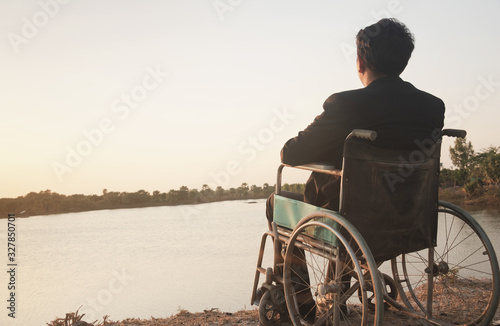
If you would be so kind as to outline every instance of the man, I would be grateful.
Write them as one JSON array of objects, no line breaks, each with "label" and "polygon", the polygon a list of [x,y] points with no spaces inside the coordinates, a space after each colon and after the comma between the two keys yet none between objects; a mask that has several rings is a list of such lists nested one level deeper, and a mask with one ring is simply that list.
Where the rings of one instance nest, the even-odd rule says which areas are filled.
[{"label": "man", "polygon": [[[356,37],[357,51],[357,71],[364,88],[337,93],[330,96],[325,102],[323,107],[324,111],[304,130],[285,144],[281,152],[282,162],[293,166],[317,162],[333,164],[338,169],[342,169],[342,158],[345,139],[353,129],[366,129],[376,131],[378,136],[374,144],[380,147],[398,149],[416,149],[418,141],[433,139],[433,131],[442,130],[445,110],[443,101],[434,96],[419,90],[409,83],[402,80],[399,76],[405,68],[414,48],[413,36],[405,25],[394,19],[383,19],[359,31]],[[339,205],[340,177],[313,172],[307,182],[304,195],[284,194],[295,199],[303,199],[307,203],[337,211]],[[267,205],[267,218],[271,222],[273,218],[273,195]]]},{"label": "man", "polygon": [[[341,170],[344,145],[345,139],[353,129],[365,129],[377,131],[377,137],[373,144],[384,148],[417,150],[419,142],[435,140],[435,132],[442,129],[445,109],[443,101],[434,96],[419,90],[399,77],[406,67],[414,47],[413,36],[405,25],[394,19],[384,19],[359,31],[356,37],[357,53],[357,71],[364,88],[337,93],[330,96],[325,102],[323,107],[324,111],[304,130],[295,137],[286,142],[281,152],[281,162],[294,166],[310,163],[327,163]],[[336,211],[339,207],[340,181],[339,177],[313,172],[307,182],[304,195],[282,192],[282,195]],[[304,254],[298,249],[294,256],[298,258],[292,264],[296,280],[300,314],[307,320],[315,322],[315,304],[311,293],[305,284],[310,283],[307,268],[304,263]],[[273,221],[274,195],[268,199],[266,213],[269,223]],[[343,286],[349,287],[350,275],[345,275],[342,279]]]}]

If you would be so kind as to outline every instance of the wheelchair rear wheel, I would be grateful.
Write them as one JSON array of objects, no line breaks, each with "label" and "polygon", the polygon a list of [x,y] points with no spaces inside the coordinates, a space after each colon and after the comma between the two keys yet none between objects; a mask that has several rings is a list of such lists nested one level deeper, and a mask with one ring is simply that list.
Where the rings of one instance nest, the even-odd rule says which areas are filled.
[{"label": "wheelchair rear wheel", "polygon": [[[424,250],[414,253],[404,254],[392,260],[393,273],[402,299],[408,308],[415,310],[420,310],[430,319],[440,324],[467,325],[489,325],[493,318],[499,302],[499,270],[497,258],[491,243],[483,229],[467,212],[452,204],[440,201],[438,223],[438,243],[437,247]],[[430,257],[433,257],[433,264],[429,266]]]},{"label": "wheelchair rear wheel", "polygon": [[[284,285],[286,301],[291,321],[296,325],[379,325],[383,317],[383,296],[382,285],[376,263],[369,249],[360,234],[350,223],[340,216],[327,213],[314,213],[305,217],[296,227],[289,241],[285,257],[284,274]],[[368,303],[373,303],[374,311],[370,311]],[[358,300],[358,292],[362,299],[362,305]]]}]

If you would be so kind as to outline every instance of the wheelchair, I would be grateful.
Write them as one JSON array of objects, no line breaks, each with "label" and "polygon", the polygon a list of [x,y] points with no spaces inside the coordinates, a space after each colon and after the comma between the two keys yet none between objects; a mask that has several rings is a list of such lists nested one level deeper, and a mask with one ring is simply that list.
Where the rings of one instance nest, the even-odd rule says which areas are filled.
[{"label": "wheelchair", "polygon": [[[274,203],[274,220],[262,237],[250,304],[259,305],[259,321],[263,325],[383,325],[384,310],[392,307],[430,325],[490,325],[499,304],[499,270],[497,258],[492,245],[485,232],[472,216],[456,205],[438,200],[441,140],[443,136],[465,137],[466,132],[462,130],[444,129],[437,136],[437,141],[421,142],[416,150],[398,151],[374,147],[372,142],[376,137],[376,131],[354,130],[345,140],[342,171],[329,166],[317,164],[290,167],[338,176],[341,186],[339,211],[332,211],[282,196],[281,186],[283,169],[291,166],[283,164],[279,166]],[[264,268],[262,264],[267,238],[273,242],[273,267]],[[265,280],[259,288],[261,274]]]}]

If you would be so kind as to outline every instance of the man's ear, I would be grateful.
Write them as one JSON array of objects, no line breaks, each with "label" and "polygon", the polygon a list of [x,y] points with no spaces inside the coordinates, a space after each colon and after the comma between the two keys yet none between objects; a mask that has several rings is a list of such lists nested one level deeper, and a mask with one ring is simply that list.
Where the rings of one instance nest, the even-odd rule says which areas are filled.
[{"label": "man's ear", "polygon": [[357,57],[357,67],[358,73],[363,74],[365,72],[366,68],[365,64],[363,60],[361,58]]}]

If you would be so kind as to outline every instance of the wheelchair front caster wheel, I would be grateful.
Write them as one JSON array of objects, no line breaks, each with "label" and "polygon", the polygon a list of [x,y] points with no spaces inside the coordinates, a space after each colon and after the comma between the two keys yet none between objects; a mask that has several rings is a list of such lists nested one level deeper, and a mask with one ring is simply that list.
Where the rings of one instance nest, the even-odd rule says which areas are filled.
[{"label": "wheelchair front caster wheel", "polygon": [[[386,290],[388,295],[391,299],[396,300],[398,296],[398,292],[397,285],[394,279],[388,275],[386,274],[382,274]],[[372,301],[372,297],[368,297],[368,308],[372,311],[376,310],[375,309],[375,305]],[[390,304],[384,301],[384,310],[388,310],[390,308]],[[362,303],[362,299],[360,291],[358,289],[358,296],[361,303]],[[369,292],[373,293],[373,289]]]},{"label": "wheelchair front caster wheel", "polygon": [[286,308],[285,297],[282,289],[273,289],[265,292],[260,301],[259,308],[259,320],[263,326],[273,326],[280,325],[283,320],[287,319],[288,315]]}]

